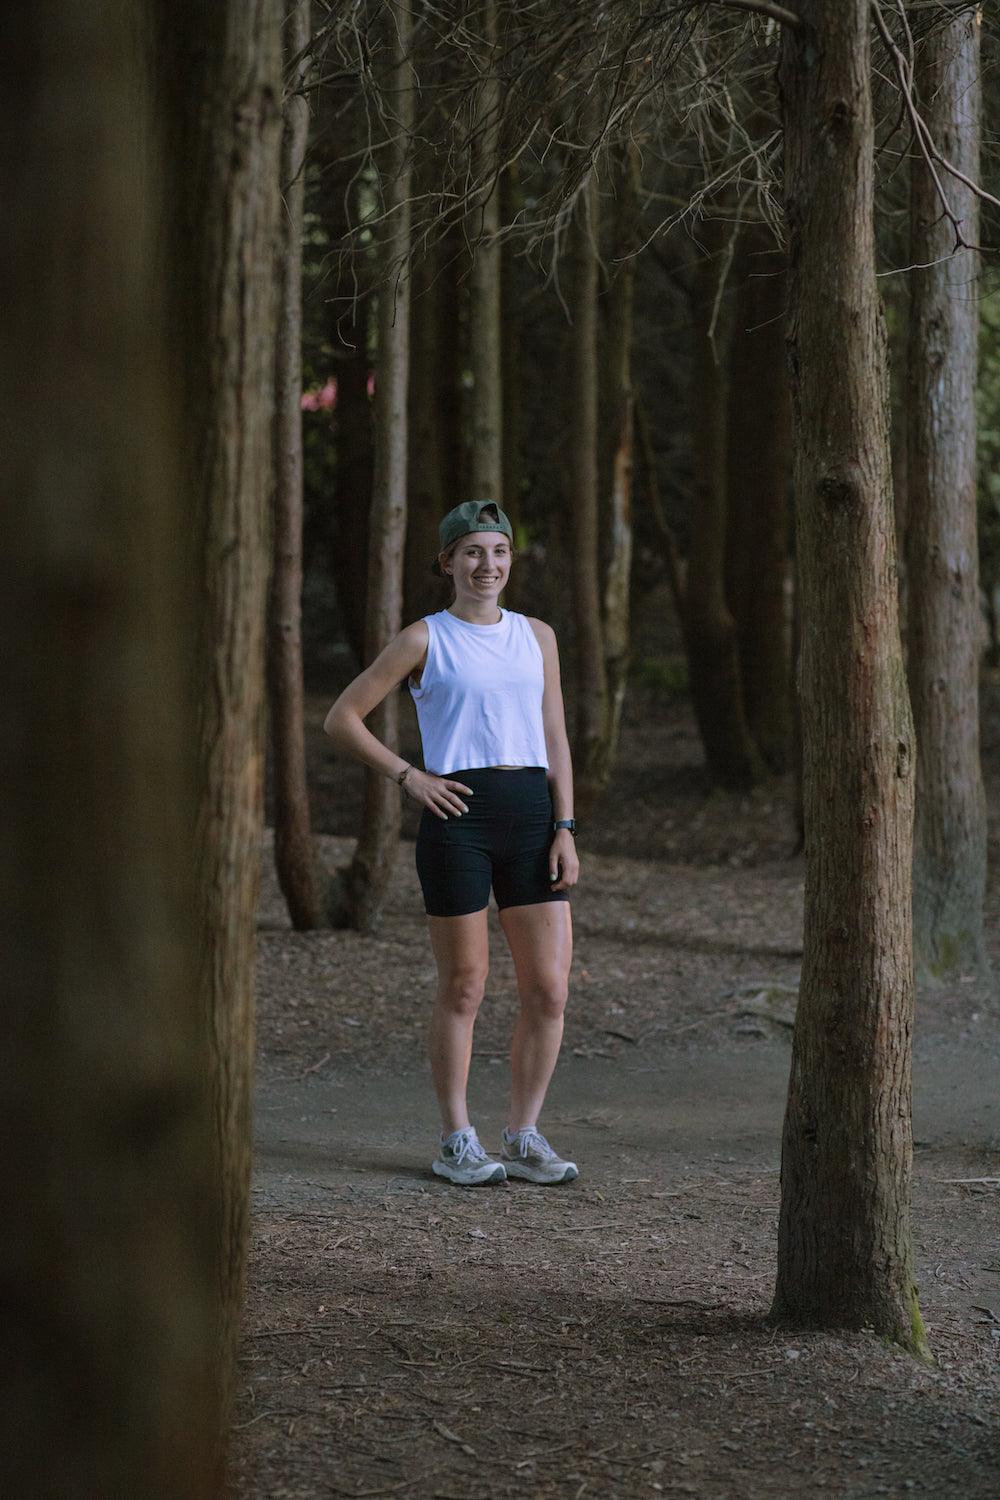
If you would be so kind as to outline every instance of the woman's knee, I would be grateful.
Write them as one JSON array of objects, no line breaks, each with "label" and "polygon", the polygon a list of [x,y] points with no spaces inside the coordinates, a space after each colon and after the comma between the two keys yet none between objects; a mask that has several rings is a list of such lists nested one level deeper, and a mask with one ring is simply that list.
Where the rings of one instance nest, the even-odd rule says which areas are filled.
[{"label": "woman's knee", "polygon": [[557,1021],[563,1018],[568,996],[568,982],[565,976],[557,972],[549,974],[536,976],[533,981],[522,988],[520,1000],[522,1010],[529,1015],[542,1021]]},{"label": "woman's knee", "polygon": [[441,976],[438,995],[439,1005],[452,1014],[465,1017],[475,1017],[484,996],[488,970],[485,966],[469,965],[454,969]]}]

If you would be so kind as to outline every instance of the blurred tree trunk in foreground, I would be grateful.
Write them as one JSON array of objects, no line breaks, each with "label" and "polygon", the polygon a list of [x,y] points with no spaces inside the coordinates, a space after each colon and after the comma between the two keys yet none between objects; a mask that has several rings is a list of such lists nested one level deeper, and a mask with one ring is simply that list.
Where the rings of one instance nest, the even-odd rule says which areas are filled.
[{"label": "blurred tree trunk in foreground", "polygon": [[[916,153],[911,163],[911,297],[908,363],[908,665],[917,740],[917,789],[914,858],[914,942],[920,969],[933,977],[951,976],[986,965],[983,925],[987,845],[985,797],[981,770],[978,686],[981,639],[977,530],[976,408],[979,260],[977,250],[959,248],[928,164]],[[971,9],[933,30],[919,49],[916,76],[919,107],[940,152],[973,182],[978,181],[980,121],[979,15]],[[966,242],[978,245],[978,199],[973,191],[949,175],[945,190]]]},{"label": "blurred tree trunk in foreground", "polygon": [[927,1347],[917,1301],[910,1230],[912,961],[910,887],[915,746],[899,636],[890,469],[885,328],[875,278],[872,186],[874,142],[869,74],[868,0],[800,0],[801,27],[784,31],[780,69],[785,138],[785,201],[790,243],[789,350],[795,396],[797,541],[801,587],[801,659],[806,855],[804,956],[783,1140],[775,1320],[805,1327],[869,1328],[924,1355]]},{"label": "blurred tree trunk in foreground", "polygon": [[198,505],[192,575],[201,585],[202,613],[197,676],[199,776],[198,877],[202,924],[201,987],[215,1117],[215,1153],[223,1219],[217,1274],[222,1307],[217,1352],[222,1412],[231,1407],[248,1235],[255,936],[263,807],[265,643],[269,563],[276,326],[275,255],[279,201],[282,0],[229,0],[207,9],[192,0],[165,0],[157,9],[160,31],[158,53],[170,129],[173,204],[170,220],[175,321],[183,353],[186,478]]},{"label": "blurred tree trunk in foreground", "polygon": [[168,205],[151,139],[151,91],[133,20],[123,8],[47,2],[5,8],[0,23],[6,114],[0,157],[6,219],[0,261],[8,301],[1,365],[6,526],[0,557],[0,694],[0,772],[7,797],[0,877],[4,931],[4,1039],[0,1054],[0,1093],[7,1188],[0,1265],[4,1357],[0,1377],[0,1490],[5,1496],[57,1500],[110,1496],[197,1500],[215,1495],[220,1416],[213,1390],[217,1223],[211,1175],[212,1128],[197,969],[197,912],[191,855],[195,818],[195,715],[189,680],[197,604],[186,546],[194,517],[176,459],[181,433],[170,362],[159,234]]},{"label": "blurred tree trunk in foreground", "polygon": [[310,38],[310,0],[287,0],[284,40],[286,62],[291,71],[286,79],[280,172],[284,206],[279,225],[278,260],[279,313],[275,387],[274,520],[273,561],[268,622],[268,679],[273,771],[276,872],[294,929],[310,931],[326,923],[329,884],[312,837],[306,768],[301,617],[303,557],[302,310],[302,246],[309,108],[304,91],[313,62],[307,51]]},{"label": "blurred tree trunk in foreground", "polygon": [[[406,522],[410,292],[410,171],[408,157],[414,86],[409,56],[411,16],[405,3],[393,1],[384,34],[387,55],[388,89],[397,133],[385,151],[383,193],[387,212],[382,283],[379,290],[379,343],[375,398],[375,472],[370,516],[365,661],[369,664],[400,630]],[[370,931],[377,925],[397,854],[401,816],[399,790],[393,781],[368,769],[362,826],[352,862],[346,874],[347,921],[358,930]],[[385,744],[395,750],[398,739],[398,695],[394,691],[370,716],[370,730]]]}]

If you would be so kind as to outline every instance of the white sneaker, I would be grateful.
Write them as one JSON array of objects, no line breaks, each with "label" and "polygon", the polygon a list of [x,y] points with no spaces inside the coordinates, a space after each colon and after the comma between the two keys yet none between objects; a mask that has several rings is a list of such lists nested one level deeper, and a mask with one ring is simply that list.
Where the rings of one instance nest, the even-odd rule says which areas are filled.
[{"label": "white sneaker", "polygon": [[556,1184],[573,1181],[580,1174],[575,1163],[561,1159],[535,1127],[525,1127],[511,1135],[505,1127],[503,1132],[501,1158],[508,1176],[520,1178],[538,1184]]},{"label": "white sneaker", "polygon": [[468,1126],[442,1139],[439,1154],[432,1163],[433,1172],[455,1184],[465,1186],[498,1184],[506,1180],[505,1167],[499,1162],[489,1157],[479,1140],[475,1128]]}]

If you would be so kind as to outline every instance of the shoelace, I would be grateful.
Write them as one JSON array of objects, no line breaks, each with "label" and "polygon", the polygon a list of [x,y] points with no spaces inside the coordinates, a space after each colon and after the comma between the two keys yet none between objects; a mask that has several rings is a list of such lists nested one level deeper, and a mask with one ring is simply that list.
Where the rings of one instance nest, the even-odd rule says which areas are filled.
[{"label": "shoelace", "polygon": [[[525,1159],[531,1153],[544,1157],[554,1157],[555,1153],[545,1138],[534,1127],[525,1127],[515,1138],[519,1155]],[[513,1145],[514,1141],[508,1144]]]},{"label": "shoelace", "polygon": [[455,1164],[461,1166],[468,1158],[474,1162],[485,1159],[486,1153],[480,1142],[474,1129],[460,1132],[451,1147]]}]

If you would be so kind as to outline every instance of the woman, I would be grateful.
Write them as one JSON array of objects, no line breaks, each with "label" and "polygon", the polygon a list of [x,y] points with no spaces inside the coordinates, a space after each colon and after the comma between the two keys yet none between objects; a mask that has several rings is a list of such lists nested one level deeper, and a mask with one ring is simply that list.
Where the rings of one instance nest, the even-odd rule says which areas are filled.
[{"label": "woman", "polygon": [[[449,608],[406,627],[339,697],[323,725],[336,744],[378,772],[392,777],[423,809],[415,852],[439,979],[430,1029],[430,1059],[442,1120],[440,1150],[432,1165],[434,1173],[462,1186],[501,1182],[509,1175],[544,1184],[569,1182],[579,1175],[574,1163],[560,1159],[536,1127],[559,1051],[572,950],[572,934],[567,892],[577,881],[571,762],[565,726],[555,635],[547,624],[499,608],[513,558],[510,520],[494,502],[469,501],[453,509],[439,525],[440,551],[434,568],[452,579],[456,597]],[[519,1011],[512,1042],[510,1109],[497,1160],[486,1154],[469,1119],[466,1096],[474,1025],[488,974],[487,908],[491,884],[517,975]],[[420,770],[386,748],[365,726],[364,719],[405,678],[415,701],[426,769]]]}]

